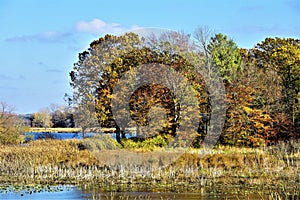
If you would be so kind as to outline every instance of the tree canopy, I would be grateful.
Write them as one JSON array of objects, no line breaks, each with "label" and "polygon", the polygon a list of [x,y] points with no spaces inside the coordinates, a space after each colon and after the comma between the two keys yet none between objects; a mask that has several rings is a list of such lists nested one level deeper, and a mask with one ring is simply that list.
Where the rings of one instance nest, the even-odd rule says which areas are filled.
[{"label": "tree canopy", "polygon": [[229,40],[226,35],[219,33],[220,34],[215,34],[211,39],[209,44],[207,48],[209,52],[211,58],[213,62],[217,67],[221,75],[224,79],[226,81],[231,82],[233,78],[235,78],[237,74],[238,73],[236,72],[241,70],[241,57],[240,52],[237,46],[233,41],[234,40]]},{"label": "tree canopy", "polygon": [[[117,101],[122,101],[122,98],[114,96],[113,91],[116,85],[126,72],[143,65],[148,64],[150,68],[156,65],[161,67],[168,66],[174,70],[180,72],[192,84],[192,89],[200,101],[207,101],[207,93],[205,96],[205,85],[200,77],[192,71],[193,65],[188,62],[179,52],[187,48],[186,44],[181,40],[188,36],[172,33],[164,35],[159,39],[147,40],[133,33],[129,33],[122,36],[114,36],[108,35],[92,42],[89,49],[79,55],[79,60],[74,66],[74,70],[70,73],[72,82],[71,84],[75,90],[74,95],[74,101],[79,100],[79,104],[88,104],[85,102],[96,102],[95,111],[98,120],[102,126],[115,126],[117,133],[117,140],[120,141],[120,134],[124,139],[125,135],[124,132],[126,127],[116,123],[113,113],[111,104],[112,100]],[[175,86],[171,84],[167,85],[156,84],[155,82],[142,85],[133,92],[129,102],[131,117],[136,123],[139,131],[142,126],[149,125],[148,115],[152,106],[156,104],[162,107],[167,116],[159,132],[162,134],[167,134],[176,135],[176,129],[178,129],[184,107],[178,103],[185,97],[176,95],[176,90],[186,90],[186,86]],[[129,81],[122,87],[122,91],[127,90],[135,86],[131,83],[135,81]],[[131,75],[130,79],[143,79],[146,77]],[[162,71],[162,74],[152,74],[152,76],[164,76]],[[200,112],[198,102],[195,108]],[[170,79],[176,79],[175,76]]]},{"label": "tree canopy", "polygon": [[277,38],[267,38],[263,41],[255,46],[252,51],[252,55],[256,62],[257,66],[262,68],[267,71],[270,70],[274,70],[279,75],[282,87],[282,94],[281,103],[283,111],[287,113],[293,119],[294,124],[296,116],[299,112],[299,109],[297,105],[297,96],[300,91],[300,40],[291,38]]},{"label": "tree canopy", "polygon": [[[198,29],[195,33],[197,44],[191,44],[189,39],[190,35],[176,32],[171,32],[162,35],[158,38],[152,35],[148,37],[142,37],[134,33],[129,33],[119,36],[107,35],[92,42],[88,50],[79,54],[79,59],[70,73],[73,90],[73,104],[75,109],[82,110],[79,125],[84,126],[95,126],[96,122],[103,126],[116,128],[117,138],[119,142],[124,138],[126,129],[134,123],[139,134],[146,131],[148,137],[152,136],[151,130],[156,134],[176,136],[185,118],[192,123],[194,116],[197,120],[198,132],[195,136],[195,142],[199,144],[203,141],[207,133],[203,127],[204,122],[208,124],[208,130],[216,125],[208,123],[222,113],[212,107],[222,107],[221,100],[217,101],[213,99],[218,93],[219,88],[212,89],[213,81],[216,77],[211,76],[210,72],[218,72],[225,85],[226,93],[222,98],[227,101],[225,122],[219,142],[225,144],[251,146],[258,146],[293,137],[299,128],[299,65],[300,55],[298,39],[267,38],[252,49],[241,49],[231,40],[227,36],[220,33],[215,35]],[[160,71],[150,72],[157,67],[168,72],[166,65],[175,72],[182,74],[187,84],[179,84],[175,87],[167,81],[163,83],[153,78],[160,75],[171,83],[181,76],[174,75],[169,77]],[[183,100],[197,111],[193,113],[180,104]],[[179,96],[179,91],[187,90],[189,84],[194,92]],[[147,75],[139,75],[140,65],[144,68]],[[115,117],[114,112],[118,112],[122,122]],[[155,125],[151,119],[155,117],[158,121]],[[153,127],[150,129],[142,130],[144,126]],[[191,98],[194,94],[197,102]],[[185,112],[191,114],[186,118]],[[114,107],[118,107],[118,111],[114,111]],[[200,50],[196,48],[200,45]],[[202,69],[205,73],[201,74]],[[148,80],[156,80],[152,82]]]}]

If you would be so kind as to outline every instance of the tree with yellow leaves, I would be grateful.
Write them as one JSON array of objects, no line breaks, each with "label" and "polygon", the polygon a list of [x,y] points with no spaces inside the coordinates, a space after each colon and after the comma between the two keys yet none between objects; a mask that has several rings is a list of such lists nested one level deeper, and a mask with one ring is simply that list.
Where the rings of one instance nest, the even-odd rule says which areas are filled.
[{"label": "tree with yellow leaves", "polygon": [[252,55],[256,62],[257,66],[263,68],[267,71],[268,69],[275,70],[281,79],[282,91],[282,96],[281,100],[282,110],[288,114],[293,121],[293,124],[296,125],[300,119],[296,117],[299,112],[299,108],[297,108],[297,96],[300,91],[300,40],[291,38],[267,38],[263,41],[255,46],[255,47],[252,51]]}]

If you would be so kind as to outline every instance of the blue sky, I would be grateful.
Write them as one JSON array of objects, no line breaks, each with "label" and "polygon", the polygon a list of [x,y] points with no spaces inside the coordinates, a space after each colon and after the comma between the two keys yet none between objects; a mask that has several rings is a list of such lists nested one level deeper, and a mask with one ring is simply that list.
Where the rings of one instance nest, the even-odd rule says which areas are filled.
[{"label": "blue sky", "polygon": [[78,53],[86,49],[91,41],[107,33],[116,33],[133,29],[137,27],[154,27],[175,30],[182,30],[187,33],[192,33],[199,26],[207,26],[216,32],[220,32],[227,35],[235,41],[239,47],[250,48],[267,37],[287,37],[300,38],[300,0],[254,0],[250,1],[236,0],[211,0],[207,1],[197,0],[184,0],[118,1],[114,0],[108,1],[95,0],[91,1],[61,0],[0,0],[0,22],[1,26],[0,33],[0,53],[1,57],[0,64],[0,100],[5,102],[15,107],[17,113],[32,113],[50,105],[51,103],[64,104],[63,96],[66,92],[71,93],[68,74],[77,58]]}]

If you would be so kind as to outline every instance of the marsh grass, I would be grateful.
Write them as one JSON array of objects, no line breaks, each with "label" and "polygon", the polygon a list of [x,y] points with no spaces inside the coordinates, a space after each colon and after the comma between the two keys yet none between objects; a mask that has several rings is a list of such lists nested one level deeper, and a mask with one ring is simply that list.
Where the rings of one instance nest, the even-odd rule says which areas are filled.
[{"label": "marsh grass", "polygon": [[[299,141],[293,141],[289,143],[281,143],[275,146],[259,148],[241,148],[220,146],[213,149],[204,148],[198,149],[175,149],[157,148],[147,151],[136,148],[124,149],[108,136],[103,135],[96,138],[89,138],[82,140],[44,140],[32,141],[24,145],[12,146],[0,146],[0,182],[4,184],[18,184],[22,185],[39,184],[45,185],[66,184],[84,185],[90,188],[100,188],[104,191],[123,191],[186,192],[219,193],[227,195],[234,194],[247,196],[259,192],[274,199],[282,198],[286,195],[299,195],[300,176]],[[138,154],[144,158],[140,162],[130,162]],[[171,161],[170,157],[177,158]]]}]

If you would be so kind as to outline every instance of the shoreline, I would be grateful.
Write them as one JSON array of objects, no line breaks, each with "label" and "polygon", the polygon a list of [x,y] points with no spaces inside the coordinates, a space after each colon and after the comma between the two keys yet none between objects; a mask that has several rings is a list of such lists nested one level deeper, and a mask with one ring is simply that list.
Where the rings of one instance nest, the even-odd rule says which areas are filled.
[{"label": "shoreline", "polygon": [[[82,129],[80,128],[42,128],[30,127],[29,130],[29,132],[36,132],[53,133],[81,133],[82,131]],[[114,133],[116,129],[114,128],[96,127],[95,128],[91,128],[86,130],[85,133],[92,133],[90,132],[99,133]],[[127,128],[126,131],[136,132],[136,128]]]},{"label": "shoreline", "polygon": [[[29,132],[35,132],[52,133],[78,133],[82,132],[82,129],[80,128],[39,128],[31,127],[29,130]],[[115,130],[115,128],[96,128],[91,130],[85,131],[88,132],[98,132],[109,133],[113,133]]]}]

